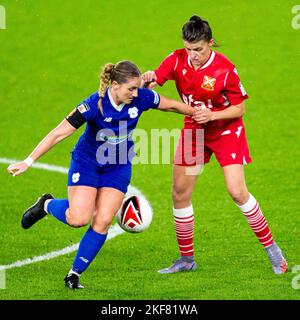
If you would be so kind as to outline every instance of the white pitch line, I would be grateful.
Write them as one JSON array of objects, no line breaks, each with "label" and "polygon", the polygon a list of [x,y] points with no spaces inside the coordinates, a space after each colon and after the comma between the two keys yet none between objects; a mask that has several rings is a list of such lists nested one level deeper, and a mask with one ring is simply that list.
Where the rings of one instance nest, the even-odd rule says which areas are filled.
[{"label": "white pitch line", "polygon": [[[13,263],[5,265],[0,265],[0,271],[10,269],[17,267],[21,267],[27,265],[38,262],[52,259],[62,255],[68,254],[73,252],[77,250],[80,244],[78,243],[71,246],[58,250],[47,253],[43,255],[37,256],[23,260],[19,260]],[[35,163],[31,166],[34,168],[66,174],[68,173],[68,168],[48,164],[44,163]],[[108,233],[107,240],[113,239],[115,237],[125,232],[124,230],[120,228],[117,223],[110,228]],[[126,196],[138,195],[140,198],[145,196],[136,188],[132,186],[129,186],[127,191]],[[0,163],[5,164],[11,164],[16,163],[21,161],[19,160],[5,158],[0,158]]]},{"label": "white pitch line", "polygon": [[[80,243],[78,243],[71,246],[55,251],[50,252],[46,254],[22,260],[19,260],[13,263],[6,265],[0,265],[0,271],[3,270],[11,269],[16,267],[20,267],[34,263],[55,258],[59,256],[71,253],[78,250],[79,244]],[[107,240],[109,240],[123,233],[124,231],[116,224],[110,228],[108,235]]]}]

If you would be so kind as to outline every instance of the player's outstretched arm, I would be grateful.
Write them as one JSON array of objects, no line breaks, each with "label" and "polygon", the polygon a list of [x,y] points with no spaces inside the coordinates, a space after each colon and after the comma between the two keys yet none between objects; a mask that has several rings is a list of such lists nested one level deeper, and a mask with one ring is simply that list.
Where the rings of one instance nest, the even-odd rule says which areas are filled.
[{"label": "player's outstretched arm", "polygon": [[48,151],[55,145],[69,136],[76,130],[67,120],[64,120],[55,128],[40,142],[29,156],[22,162],[10,165],[7,169],[8,173],[13,176],[17,176],[21,174],[27,170],[32,164],[35,161]]},{"label": "player's outstretched arm", "polygon": [[165,111],[174,112],[190,116],[193,116],[195,111],[194,108],[193,108],[186,104],[178,101],[161,96],[160,97],[160,103],[158,107],[159,110]]}]

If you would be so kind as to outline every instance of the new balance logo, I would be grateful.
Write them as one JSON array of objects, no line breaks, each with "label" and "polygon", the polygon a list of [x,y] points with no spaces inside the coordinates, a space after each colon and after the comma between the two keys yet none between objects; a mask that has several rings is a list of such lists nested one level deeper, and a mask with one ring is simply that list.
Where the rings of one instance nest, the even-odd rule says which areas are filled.
[{"label": "new balance logo", "polygon": [[112,117],[108,117],[104,119],[104,122],[111,122],[112,121]]},{"label": "new balance logo", "polygon": [[86,263],[90,262],[88,261],[90,260],[83,258],[85,257],[80,257],[79,259]]}]

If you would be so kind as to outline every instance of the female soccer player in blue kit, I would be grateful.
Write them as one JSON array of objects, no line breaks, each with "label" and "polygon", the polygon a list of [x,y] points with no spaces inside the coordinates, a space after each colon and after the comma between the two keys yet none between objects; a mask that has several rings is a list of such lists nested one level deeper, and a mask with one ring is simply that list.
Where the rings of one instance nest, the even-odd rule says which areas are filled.
[{"label": "female soccer player in blue kit", "polygon": [[147,89],[141,88],[141,74],[136,65],[129,61],[122,61],[116,64],[105,64],[100,77],[100,86],[99,91],[93,94],[81,103],[53,130],[40,142],[30,155],[23,162],[11,165],[7,169],[10,174],[17,176],[25,171],[39,158],[55,145],[72,134],[81,126],[87,122],[86,128],[72,152],[72,157],[68,177],[68,199],[55,199],[51,194],[44,194],[24,214],[22,220],[22,228],[27,229],[49,213],[60,221],[73,227],[79,227],[87,225],[91,220],[91,225],[81,240],[78,251],[71,269],[64,280],[67,287],[71,289],[84,288],[79,282],[79,277],[94,259],[106,240],[108,230],[116,213],[121,206],[131,178],[131,160],[134,155],[131,136],[141,114],[150,108],[165,111],[171,111],[191,116],[194,114],[194,109],[183,103],[160,96],[154,91]]}]

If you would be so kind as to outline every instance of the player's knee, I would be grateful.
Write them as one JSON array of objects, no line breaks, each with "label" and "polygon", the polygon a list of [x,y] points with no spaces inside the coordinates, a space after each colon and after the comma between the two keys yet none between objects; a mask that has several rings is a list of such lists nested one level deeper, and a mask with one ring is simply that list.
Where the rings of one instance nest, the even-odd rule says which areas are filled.
[{"label": "player's knee", "polygon": [[245,204],[248,200],[249,196],[249,193],[246,191],[240,188],[229,188],[228,191],[234,202],[238,204],[239,205]]},{"label": "player's knee", "polygon": [[68,224],[73,227],[76,228],[78,228],[88,225],[89,221],[90,220],[79,218],[70,218],[72,219],[68,219]]},{"label": "player's knee", "polygon": [[67,215],[67,221],[69,225],[75,228],[77,228],[85,226],[89,224],[90,220],[90,214],[84,210],[69,210],[68,214]]},{"label": "player's knee", "polygon": [[108,216],[109,217],[101,217],[101,219],[94,219],[93,223],[92,224],[93,230],[94,230],[99,233],[105,233],[107,232],[109,228],[112,223],[112,219]]},{"label": "player's knee", "polygon": [[189,190],[186,189],[179,186],[175,186],[174,184],[172,191],[172,195],[174,203],[175,202],[189,201],[190,199],[190,194]]},{"label": "player's knee", "polygon": [[173,201],[177,202],[175,201],[180,201],[183,197],[183,193],[178,191],[179,190],[177,190],[173,188],[172,193],[172,195]]}]

